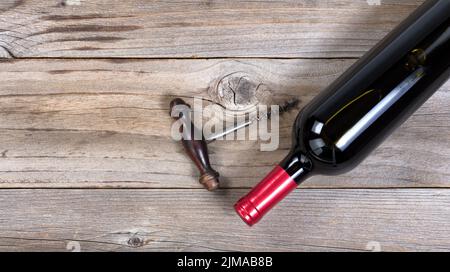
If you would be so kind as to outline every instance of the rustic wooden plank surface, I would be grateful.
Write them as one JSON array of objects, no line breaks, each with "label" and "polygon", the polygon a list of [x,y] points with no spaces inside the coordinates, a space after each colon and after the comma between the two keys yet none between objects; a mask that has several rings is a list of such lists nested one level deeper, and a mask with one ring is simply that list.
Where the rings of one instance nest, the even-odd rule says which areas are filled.
[{"label": "rustic wooden plank surface", "polygon": [[316,251],[365,250],[373,247],[388,251],[425,250],[450,250],[450,216],[450,190],[445,189],[361,190],[323,190],[309,189],[296,191],[254,228],[247,227],[233,212],[232,203],[247,190],[223,190],[214,194],[201,190],[50,190],[3,190],[0,196],[1,207],[0,220],[0,250],[44,250],[67,251],[67,247],[76,249],[79,244],[81,251],[130,250],[163,251],[171,250],[182,251],[215,251],[238,250],[285,251]]},{"label": "rustic wooden plank surface", "polygon": [[369,5],[366,0],[312,1],[216,1],[185,1],[99,0],[95,1],[75,0],[42,0],[36,1],[9,0],[0,2],[0,57],[149,57],[153,58],[204,57],[298,57],[306,58],[317,57],[359,57],[371,47],[420,4],[424,0],[383,0],[381,6]]},{"label": "rustic wooden plank surface", "polygon": [[450,83],[448,83],[367,160],[352,173],[336,177],[316,177],[306,182],[258,225],[250,229],[232,212],[232,205],[285,155],[290,143],[290,128],[297,111],[284,115],[281,125],[281,149],[270,153],[258,151],[259,141],[216,142],[209,147],[214,167],[222,173],[222,189],[214,193],[207,192],[198,185],[195,169],[169,134],[168,102],[175,96],[182,96],[190,102],[195,95],[213,102],[228,103],[216,97],[217,86],[245,78],[246,84],[234,85],[236,93],[248,94],[263,90],[272,103],[298,96],[302,107],[419,5],[423,0],[383,0],[381,6],[370,6],[366,0],[300,1],[233,1],[5,0],[0,2],[0,58],[11,59],[0,62],[0,203],[0,251],[9,250],[105,251],[114,250],[186,251],[263,250],[285,251],[366,250],[450,250],[449,212],[450,192],[450,134],[449,119]]},{"label": "rustic wooden plank surface", "polygon": [[[200,96],[209,100],[218,100],[213,94],[216,82],[233,73],[240,77],[243,70],[250,84],[245,84],[234,91],[247,93],[249,86],[265,85],[265,90],[280,100],[295,96],[301,99],[301,107],[349,66],[354,60],[220,60],[142,60],[130,61],[90,60],[24,60],[2,63],[0,70],[0,131],[0,186],[4,188],[25,187],[106,187],[183,188],[199,188],[196,169],[184,154],[180,144],[170,137],[171,120],[168,114],[168,102],[175,96],[187,97]],[[448,187],[450,171],[450,134],[448,105],[450,101],[450,87],[448,83],[383,146],[360,167],[349,174],[337,177],[316,177],[304,184],[309,187]],[[222,174],[223,187],[251,187],[285,155],[290,145],[291,127],[298,110],[283,116],[280,132],[280,149],[272,153],[260,152],[258,141],[217,142],[210,145],[212,163]]]}]

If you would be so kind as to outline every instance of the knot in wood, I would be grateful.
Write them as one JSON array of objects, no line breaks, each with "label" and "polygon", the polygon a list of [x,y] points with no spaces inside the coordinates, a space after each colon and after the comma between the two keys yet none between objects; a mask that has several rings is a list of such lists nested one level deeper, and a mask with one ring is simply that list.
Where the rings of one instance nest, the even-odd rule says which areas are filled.
[{"label": "knot in wood", "polygon": [[253,108],[259,104],[265,104],[269,102],[270,92],[265,84],[263,84],[261,80],[244,72],[234,72],[223,77],[218,80],[214,87],[210,89],[210,95],[213,101],[221,105],[231,111],[241,111]]},{"label": "knot in wood", "polygon": [[142,238],[134,236],[130,238],[127,243],[128,243],[128,245],[135,248],[143,246],[144,242]]}]

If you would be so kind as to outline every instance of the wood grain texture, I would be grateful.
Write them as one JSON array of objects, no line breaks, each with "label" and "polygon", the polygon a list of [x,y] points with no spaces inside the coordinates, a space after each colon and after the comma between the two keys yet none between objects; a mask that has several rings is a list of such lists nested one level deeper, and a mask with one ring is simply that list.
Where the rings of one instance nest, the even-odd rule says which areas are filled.
[{"label": "wood grain texture", "polygon": [[[256,86],[269,92],[276,103],[295,96],[301,99],[300,108],[352,64],[354,60],[250,60],[246,59],[220,60],[20,60],[3,62],[0,68],[0,186],[4,188],[25,187],[68,187],[199,188],[197,171],[182,149],[181,144],[170,137],[171,119],[168,114],[169,100],[178,95],[192,102],[192,96],[200,96],[208,100],[216,100],[213,95],[218,82],[227,75],[245,76],[251,84],[244,84],[236,90],[246,93]],[[448,187],[450,183],[450,132],[449,121],[450,85],[448,83],[363,164],[351,173],[337,177],[316,177],[305,183],[304,187]],[[280,149],[269,153],[259,151],[260,141],[215,142],[209,147],[214,168],[222,174],[222,186],[229,188],[251,187],[285,155],[290,146],[291,127],[298,110],[283,116],[280,126]]]},{"label": "wood grain texture", "polygon": [[367,0],[313,1],[269,1],[185,0],[181,1],[103,0],[92,1],[78,0],[40,0],[36,1],[9,0],[0,2],[0,57],[91,57],[173,58],[210,57],[266,57],[323,58],[358,57],[368,50],[420,4],[424,0],[383,0],[382,5],[368,5]]},{"label": "wood grain texture", "polygon": [[[306,182],[277,207],[258,225],[250,229],[234,213],[231,206],[285,156],[290,144],[291,126],[298,109],[282,117],[280,128],[280,149],[269,153],[259,151],[260,141],[215,142],[209,146],[213,167],[221,173],[222,189],[214,193],[206,192],[198,183],[197,171],[184,153],[181,145],[170,138],[171,119],[168,114],[169,101],[175,97],[181,97],[191,103],[194,96],[203,97],[204,104],[217,103],[236,109],[252,104],[255,98],[265,97],[263,102],[278,103],[292,97],[301,98],[301,108],[425,0],[382,0],[382,6],[369,6],[366,0],[250,1],[203,0],[159,1],[129,0],[1,0],[0,6],[0,88],[0,251],[72,251],[164,251],[364,251],[379,247],[384,251],[450,251],[449,209],[450,205],[450,81],[361,165],[350,173],[336,177],[315,177]],[[235,95],[233,100],[217,97],[219,88]]]},{"label": "wood grain texture", "polygon": [[66,251],[79,244],[81,251],[129,251],[133,250],[158,251],[225,251],[229,250],[290,251],[365,251],[378,243],[382,251],[450,251],[450,216],[450,190],[444,189],[364,190],[298,190],[292,194],[255,227],[249,228],[234,213],[232,205],[246,190],[222,190],[214,194],[201,190],[114,190],[1,190],[0,199],[0,250],[25,250]]}]

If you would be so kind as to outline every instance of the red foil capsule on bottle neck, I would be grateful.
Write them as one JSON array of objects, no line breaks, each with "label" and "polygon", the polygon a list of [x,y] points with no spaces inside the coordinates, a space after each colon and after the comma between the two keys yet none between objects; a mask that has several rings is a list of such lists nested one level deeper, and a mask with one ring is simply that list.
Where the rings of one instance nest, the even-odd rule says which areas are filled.
[{"label": "red foil capsule on bottle neck", "polygon": [[271,209],[298,186],[296,182],[292,178],[281,166],[277,166],[255,187],[245,196],[236,203],[234,207],[239,216],[250,226],[255,224]]}]

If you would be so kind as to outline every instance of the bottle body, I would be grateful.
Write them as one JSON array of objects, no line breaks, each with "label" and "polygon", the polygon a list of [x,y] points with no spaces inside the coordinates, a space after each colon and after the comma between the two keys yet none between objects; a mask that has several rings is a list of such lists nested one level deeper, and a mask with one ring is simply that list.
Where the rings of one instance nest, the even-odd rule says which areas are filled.
[{"label": "bottle body", "polygon": [[365,158],[414,112],[450,77],[450,1],[429,1],[419,9],[417,17],[410,18],[342,76],[306,106],[295,121],[293,135],[293,149],[306,153],[314,162],[315,172],[324,175],[332,175],[346,172],[354,168]]},{"label": "bottle body", "polygon": [[[337,175],[351,170],[366,158],[372,151],[416,110],[441,86],[445,83],[450,74],[450,1],[428,0],[404,22],[330,86],[309,103],[298,116],[293,126],[293,144],[290,153],[275,169],[279,172],[285,172],[297,185],[313,174],[330,175]],[[273,205],[257,205],[256,200],[264,203],[268,201],[255,196],[255,190],[251,190],[251,198],[245,196],[235,206],[240,216],[250,225],[256,223]],[[240,209],[245,205],[247,211],[253,206],[258,212],[252,211],[253,216],[248,217],[242,216],[247,212]],[[284,195],[285,189],[273,189],[278,195]],[[261,193],[262,188],[268,187],[258,185],[255,189]],[[271,197],[279,202],[280,197]],[[281,180],[274,183],[284,184]],[[286,177],[283,173],[278,177]],[[262,183],[268,182],[266,177]],[[253,205],[245,204],[252,201]],[[271,195],[265,191],[264,195]]]}]

